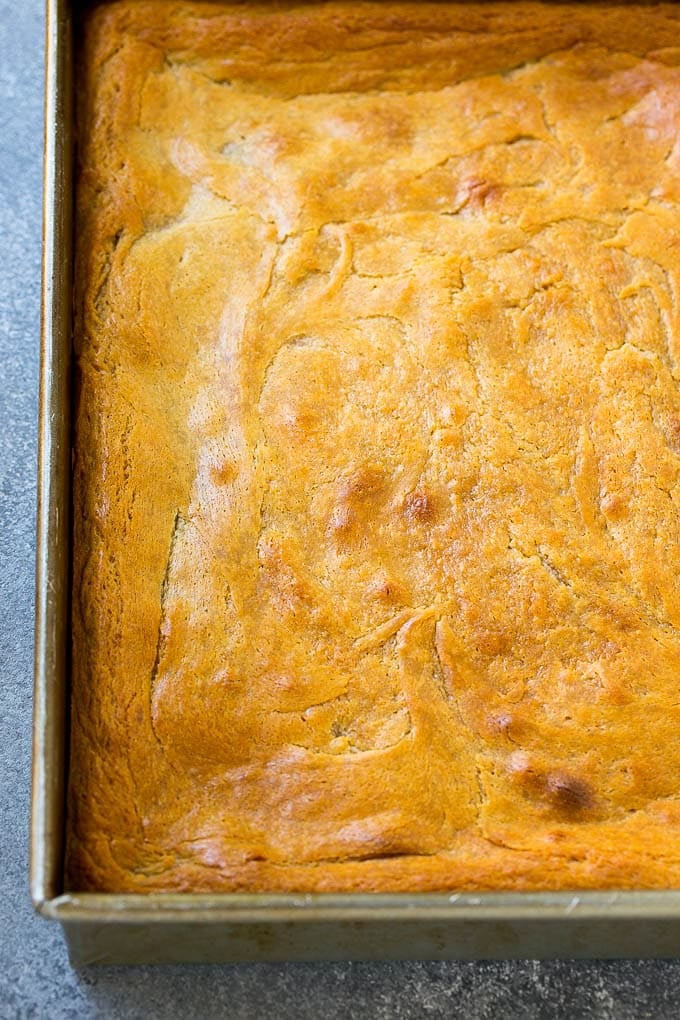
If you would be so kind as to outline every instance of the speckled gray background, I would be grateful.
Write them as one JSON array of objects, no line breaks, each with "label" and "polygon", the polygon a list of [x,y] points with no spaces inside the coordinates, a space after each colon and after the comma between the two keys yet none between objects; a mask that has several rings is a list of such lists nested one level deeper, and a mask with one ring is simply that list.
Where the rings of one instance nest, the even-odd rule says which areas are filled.
[{"label": "speckled gray background", "polygon": [[140,1018],[230,1018],[353,1018],[462,1017],[468,1020],[499,1018],[591,1018],[595,1020],[661,1020],[680,1017],[680,962],[571,963],[567,962],[259,965],[208,967],[113,968],[75,972],[70,969],[59,929],[33,916],[27,893],[27,829],[30,750],[37,375],[38,363],[43,33],[42,0],[0,0],[0,381],[0,877],[0,1019],[61,1020],[90,1017]]}]

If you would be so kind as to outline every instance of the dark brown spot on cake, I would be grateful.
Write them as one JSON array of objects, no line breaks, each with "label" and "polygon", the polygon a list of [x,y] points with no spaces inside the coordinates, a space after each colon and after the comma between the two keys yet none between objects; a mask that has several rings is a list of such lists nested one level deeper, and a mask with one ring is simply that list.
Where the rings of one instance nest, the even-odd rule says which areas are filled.
[{"label": "dark brown spot on cake", "polygon": [[403,510],[406,520],[412,524],[419,524],[428,523],[432,521],[435,515],[435,504],[432,495],[422,488],[407,495],[404,501],[404,506]]},{"label": "dark brown spot on cake", "polygon": [[298,439],[303,439],[311,436],[318,431],[319,422],[315,413],[309,409],[291,404],[283,404],[279,414],[279,420],[281,427],[287,433],[287,438]]},{"label": "dark brown spot on cake", "polygon": [[601,510],[605,517],[613,521],[619,521],[627,515],[628,509],[626,501],[616,494],[612,493],[604,493],[601,498],[600,503]]},{"label": "dark brown spot on cake", "polygon": [[589,786],[585,781],[575,776],[561,772],[551,772],[545,778],[545,788],[547,796],[556,808],[566,813],[587,810],[593,806],[593,796]]},{"label": "dark brown spot on cake", "polygon": [[368,464],[354,471],[344,482],[341,489],[341,500],[358,502],[377,495],[384,489],[386,481],[384,471],[377,465]]},{"label": "dark brown spot on cake", "polygon": [[513,783],[519,786],[525,796],[548,803],[556,811],[565,815],[577,814],[590,809],[594,806],[594,796],[588,783],[577,776],[560,770],[546,771],[531,760],[526,752],[518,750],[509,756],[506,765],[506,770]]},{"label": "dark brown spot on cake", "polygon": [[237,478],[239,473],[237,465],[232,461],[226,460],[221,463],[212,467],[210,471],[210,476],[213,483],[218,486],[229,484]]}]

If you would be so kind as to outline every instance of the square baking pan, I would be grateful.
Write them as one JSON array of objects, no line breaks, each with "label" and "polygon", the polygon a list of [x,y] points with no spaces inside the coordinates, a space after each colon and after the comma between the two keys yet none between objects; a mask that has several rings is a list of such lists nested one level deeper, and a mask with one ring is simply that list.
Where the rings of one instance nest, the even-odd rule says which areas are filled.
[{"label": "square baking pan", "polygon": [[179,894],[123,895],[72,892],[64,888],[63,869],[69,685],[70,423],[73,209],[73,127],[74,33],[80,7],[74,0],[47,0],[43,275],[34,730],[30,871],[31,896],[37,912],[62,924],[74,965],[101,963],[208,962],[263,960],[608,957],[672,957],[680,953],[680,891],[440,894],[225,894],[211,895]]}]

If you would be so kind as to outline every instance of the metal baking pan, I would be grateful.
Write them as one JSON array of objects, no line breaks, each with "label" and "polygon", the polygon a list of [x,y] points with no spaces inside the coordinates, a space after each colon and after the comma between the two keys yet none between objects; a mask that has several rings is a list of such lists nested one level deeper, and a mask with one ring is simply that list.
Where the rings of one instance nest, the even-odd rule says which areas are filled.
[{"label": "metal baking pan", "polygon": [[62,923],[73,964],[200,961],[424,958],[671,957],[680,954],[680,891],[639,892],[335,895],[154,894],[150,895],[79,894],[63,888],[64,798],[67,747],[69,568],[71,274],[72,270],[73,30],[77,15],[76,0],[47,0],[47,39],[43,281],[34,731],[30,872],[31,897],[38,913]]}]

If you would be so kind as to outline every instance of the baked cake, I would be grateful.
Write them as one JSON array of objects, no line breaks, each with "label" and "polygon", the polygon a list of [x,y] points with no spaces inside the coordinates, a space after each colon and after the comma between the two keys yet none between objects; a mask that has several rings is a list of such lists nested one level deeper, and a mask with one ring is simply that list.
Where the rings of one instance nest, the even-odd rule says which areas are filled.
[{"label": "baked cake", "polygon": [[79,83],[76,303],[77,398],[74,459],[73,702],[67,861],[68,888],[114,891],[539,889],[674,886],[680,879],[680,11],[674,4],[413,3],[203,4],[156,1],[103,4],[86,19]]}]

